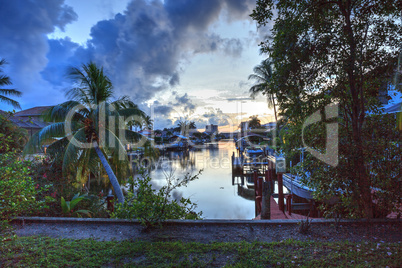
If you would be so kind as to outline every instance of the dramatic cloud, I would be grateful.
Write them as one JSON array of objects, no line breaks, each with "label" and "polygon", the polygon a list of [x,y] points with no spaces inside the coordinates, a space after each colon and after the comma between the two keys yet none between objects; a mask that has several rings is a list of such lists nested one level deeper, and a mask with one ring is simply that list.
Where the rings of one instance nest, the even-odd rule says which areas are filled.
[{"label": "dramatic cloud", "polygon": [[[116,15],[111,19],[97,22],[90,31],[90,38],[84,45],[73,42],[70,38],[58,39],[48,39],[48,35],[54,32],[56,28],[63,30],[66,25],[77,19],[77,15],[71,7],[65,5],[65,0],[15,0],[11,1],[3,1],[0,11],[0,56],[10,62],[10,75],[16,88],[24,92],[23,106],[48,105],[64,100],[64,89],[70,85],[65,73],[70,66],[78,66],[89,61],[93,61],[103,66],[115,85],[116,95],[130,95],[136,103],[143,103],[162,91],[177,86],[180,82],[180,76],[185,70],[185,65],[194,55],[202,53],[219,53],[232,57],[240,57],[244,49],[244,40],[236,38],[225,38],[213,32],[212,25],[222,18],[231,21],[247,19],[256,2],[251,0],[219,0],[211,1],[189,0],[156,0],[152,1],[140,0],[131,1],[124,12]],[[177,96],[172,105],[178,105],[191,114],[196,107],[189,99],[188,95]],[[158,105],[154,113],[169,113],[169,106]]]},{"label": "dramatic cloud", "polygon": [[211,124],[220,125],[220,126],[229,124],[229,121],[231,121],[227,115],[223,113],[221,109],[217,108],[218,109],[209,108],[209,111],[203,114],[203,116],[209,124]]},{"label": "dramatic cloud", "polygon": [[184,112],[189,113],[193,113],[195,106],[192,102],[190,98],[189,98],[187,93],[184,94],[184,95],[180,97],[181,96],[176,95],[176,105],[183,108]]},{"label": "dramatic cloud", "polygon": [[[49,50],[49,44],[47,39],[47,35],[53,32],[57,26],[62,31],[67,24],[77,19],[77,16],[71,7],[64,5],[64,0],[36,0],[29,1],[17,0],[11,1],[2,1],[0,11],[0,57],[5,58],[10,64],[10,76],[15,87],[22,91],[27,99],[34,98],[37,96],[41,97],[42,91],[38,90],[38,87],[46,87],[53,88],[51,84],[44,83],[41,78],[39,72],[45,68],[48,62],[46,55]],[[56,96],[59,93],[55,92]]]},{"label": "dramatic cloud", "polygon": [[[210,32],[209,26],[218,20],[221,13],[224,9],[230,20],[240,19],[249,14],[252,1],[233,1],[227,0],[207,1],[189,0],[185,1],[179,0],[156,1],[132,0],[123,14],[117,14],[113,19],[100,21],[91,28],[90,38],[85,47],[77,47],[68,40],[58,40],[49,46],[57,52],[48,54],[49,64],[43,73],[45,78],[49,81],[54,82],[55,73],[54,66],[74,64],[79,60],[92,60],[102,65],[111,77],[118,94],[132,95],[138,103],[152,98],[156,93],[175,86],[179,84],[182,64],[194,54],[217,52],[236,57],[240,56],[243,50],[242,40],[235,38],[222,38],[218,35]],[[70,51],[65,51],[66,55],[71,55],[71,50],[75,52],[70,58],[58,55],[58,51],[69,48]],[[52,74],[52,81],[47,74]],[[192,110],[191,104],[187,109]],[[58,64],[52,64],[54,60]]]},{"label": "dramatic cloud", "polygon": [[170,116],[171,113],[175,111],[174,110],[171,106],[172,105],[164,105],[159,102],[160,101],[155,101],[153,104],[154,114],[160,116]]}]

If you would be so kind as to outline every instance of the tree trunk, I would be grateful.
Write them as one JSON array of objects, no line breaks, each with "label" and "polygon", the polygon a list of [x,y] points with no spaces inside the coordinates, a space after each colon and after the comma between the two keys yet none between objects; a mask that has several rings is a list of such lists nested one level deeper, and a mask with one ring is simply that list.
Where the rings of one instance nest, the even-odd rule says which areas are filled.
[{"label": "tree trunk", "polygon": [[276,125],[277,123],[277,117],[276,108],[275,99],[273,95],[272,94],[272,99],[274,111],[275,121]]},{"label": "tree trunk", "polygon": [[118,202],[122,204],[124,203],[124,196],[117,179],[105,156],[100,149],[97,143],[94,140],[93,145],[98,156],[108,176],[114,190],[117,196]]},{"label": "tree trunk", "polygon": [[344,17],[345,21],[344,31],[346,36],[347,42],[349,46],[350,52],[345,68],[348,78],[348,82],[352,99],[351,106],[352,110],[351,117],[353,146],[354,148],[352,157],[353,157],[354,168],[351,172],[357,180],[358,187],[360,191],[360,197],[361,205],[364,210],[365,217],[369,219],[373,218],[373,206],[371,192],[371,182],[366,170],[363,152],[362,129],[363,123],[365,119],[365,110],[363,88],[362,84],[358,85],[355,63],[357,56],[357,48],[356,50],[357,43],[355,39],[351,19],[352,10],[351,6],[352,4],[350,0],[346,1],[347,2],[338,1],[338,5]]}]

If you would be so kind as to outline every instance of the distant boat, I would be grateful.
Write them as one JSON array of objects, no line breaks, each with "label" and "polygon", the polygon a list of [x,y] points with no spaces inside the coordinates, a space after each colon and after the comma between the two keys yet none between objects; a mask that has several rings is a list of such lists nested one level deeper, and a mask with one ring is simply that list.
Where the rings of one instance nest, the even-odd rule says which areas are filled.
[{"label": "distant boat", "polygon": [[236,141],[236,149],[241,153],[248,147],[257,145],[261,143],[263,141],[268,141],[268,138],[265,137],[257,134],[250,134],[250,135],[242,137]]},{"label": "distant boat", "polygon": [[257,148],[251,147],[253,148],[247,148],[245,149],[245,153],[246,157],[254,159],[255,158],[259,158],[264,156],[264,150],[261,148]]}]

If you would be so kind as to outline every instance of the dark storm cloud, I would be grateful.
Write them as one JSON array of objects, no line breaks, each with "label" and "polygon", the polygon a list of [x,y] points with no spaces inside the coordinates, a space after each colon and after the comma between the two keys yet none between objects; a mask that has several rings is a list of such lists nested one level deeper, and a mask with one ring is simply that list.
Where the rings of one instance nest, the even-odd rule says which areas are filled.
[{"label": "dark storm cloud", "polygon": [[186,93],[182,96],[176,95],[175,100],[176,100],[176,104],[178,107],[182,107],[185,112],[193,113],[196,107],[192,102],[190,98],[189,98],[187,93]]},{"label": "dark storm cloud", "polygon": [[41,86],[39,72],[47,65],[48,61],[46,57],[49,47],[47,35],[53,32],[57,26],[62,31],[67,24],[77,19],[77,16],[71,7],[64,5],[64,0],[33,0],[29,1],[23,0],[15,0],[11,1],[2,1],[0,9],[0,49],[1,53],[0,57],[5,58],[10,64],[10,73],[8,74],[13,80],[15,87],[22,91],[28,100],[35,96],[39,96],[42,92],[34,92],[36,86]]},{"label": "dark storm cloud", "polygon": [[175,110],[169,105],[164,105],[159,102],[160,101],[155,101],[152,106],[153,106],[154,112],[156,114],[159,116],[168,116]]},{"label": "dark storm cloud", "polygon": [[[61,85],[65,83],[66,77],[66,71],[69,67],[79,65],[80,61],[77,59],[73,57],[74,53],[79,46],[78,44],[71,41],[69,37],[64,39],[53,39],[49,40],[49,47],[50,49],[47,58],[58,59],[50,61],[46,67],[41,73],[43,78],[55,85]],[[74,62],[74,58],[76,61]]]}]

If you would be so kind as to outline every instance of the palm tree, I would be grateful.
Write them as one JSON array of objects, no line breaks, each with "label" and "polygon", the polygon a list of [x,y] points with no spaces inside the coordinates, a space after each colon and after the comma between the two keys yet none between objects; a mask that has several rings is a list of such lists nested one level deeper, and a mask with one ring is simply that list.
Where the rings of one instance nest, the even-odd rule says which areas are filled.
[{"label": "palm tree", "polygon": [[116,174],[121,178],[128,175],[130,171],[128,159],[122,139],[133,141],[139,139],[140,135],[127,129],[118,119],[122,117],[127,118],[132,115],[144,117],[145,115],[136,105],[125,96],[115,101],[111,102],[113,95],[113,87],[111,81],[95,63],[82,64],[82,68],[70,68],[69,75],[77,85],[68,91],[66,95],[70,100],[49,109],[44,115],[46,121],[56,122],[44,128],[31,139],[26,148],[27,152],[54,137],[62,137],[57,141],[52,143],[49,147],[53,151],[64,146],[63,171],[76,172],[78,180],[88,177],[90,171],[95,175],[99,165],[98,158],[104,168],[120,203],[124,203],[124,197],[117,178],[111,166],[115,167]]},{"label": "palm tree", "polygon": [[196,125],[194,121],[190,121],[184,120],[182,121],[180,120],[177,127],[175,129],[176,131],[180,131],[182,135],[187,136],[189,133],[191,128],[192,129],[197,129]]},{"label": "palm tree", "polygon": [[250,118],[249,123],[249,128],[252,129],[260,129],[261,127],[261,122],[257,115],[252,116],[248,117]]},{"label": "palm tree", "polygon": [[148,115],[146,115],[143,119],[142,127],[146,129],[150,129],[149,130],[153,129],[153,119]]},{"label": "palm tree", "polygon": [[253,68],[254,74],[249,75],[248,79],[254,79],[257,83],[250,88],[250,92],[253,99],[257,94],[261,93],[267,97],[268,108],[274,108],[275,122],[277,122],[277,117],[275,99],[275,95],[269,88],[269,84],[271,80],[273,72],[272,69],[272,62],[267,59],[263,61],[262,60],[261,64]]},{"label": "palm tree", "polygon": [[7,75],[3,74],[2,66],[7,63],[4,59],[1,59],[0,62],[0,101],[8,104],[13,106],[15,108],[21,109],[20,104],[16,101],[6,96],[11,96],[20,97],[23,93],[15,89],[5,89],[1,87],[6,86],[8,86],[12,84],[10,79]]}]

